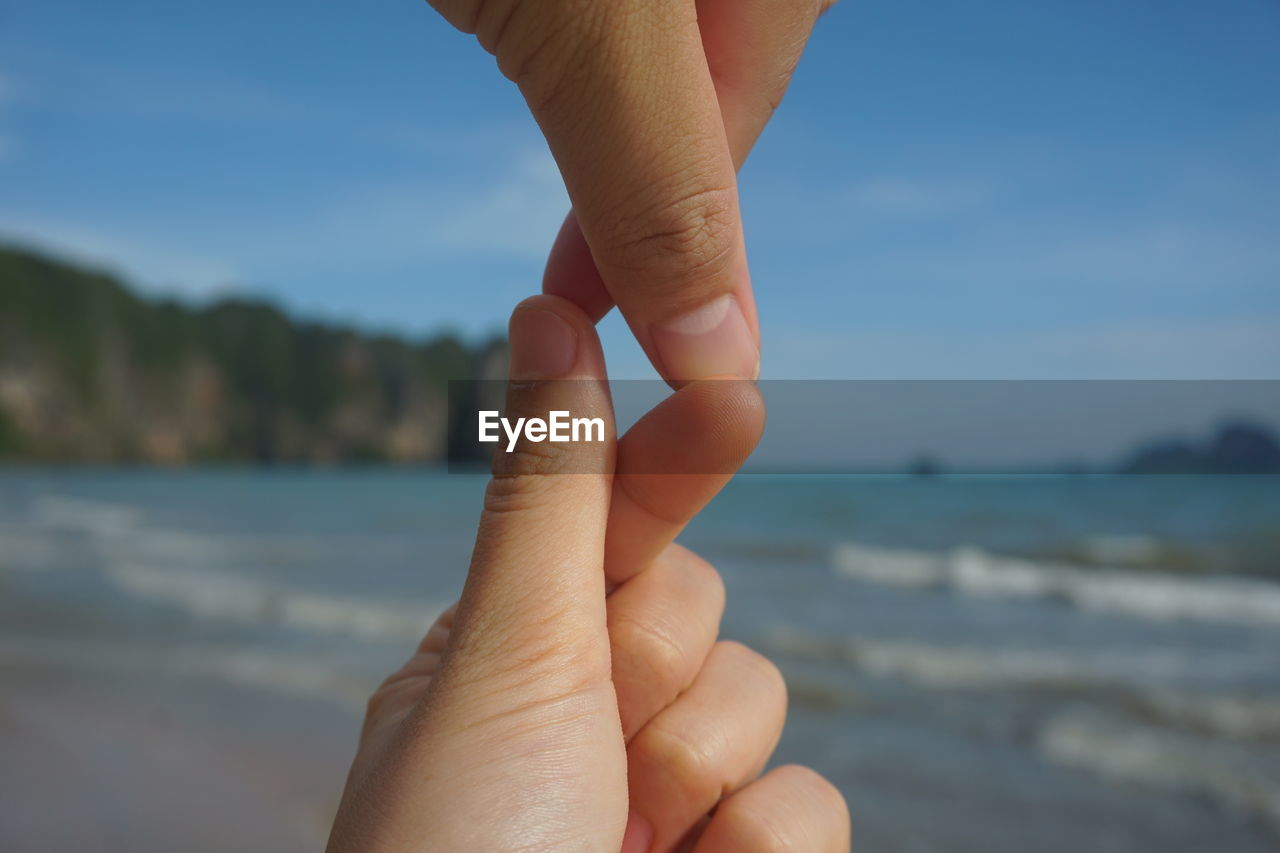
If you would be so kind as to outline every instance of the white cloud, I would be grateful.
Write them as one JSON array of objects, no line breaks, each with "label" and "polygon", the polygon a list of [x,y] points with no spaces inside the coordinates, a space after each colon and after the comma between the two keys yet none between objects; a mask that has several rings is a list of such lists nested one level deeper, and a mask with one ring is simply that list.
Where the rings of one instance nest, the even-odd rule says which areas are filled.
[{"label": "white cloud", "polygon": [[92,266],[111,269],[146,288],[196,296],[220,292],[238,284],[301,282],[342,269],[376,276],[389,269],[431,265],[450,260],[508,258],[533,264],[545,256],[569,204],[556,166],[545,150],[532,149],[504,158],[509,167],[483,186],[447,176],[338,192],[323,204],[294,216],[275,207],[241,209],[239,216],[217,220],[194,232],[183,219],[125,228],[91,219],[45,216],[19,210],[0,210],[0,239],[47,250]]},{"label": "white cloud", "polygon": [[439,248],[456,251],[500,251],[527,256],[542,256],[547,252],[569,204],[559,171],[549,154],[535,153],[520,156],[512,175],[462,203],[458,209],[446,215],[435,215],[428,237]]},{"label": "white cloud", "polygon": [[977,180],[952,178],[933,180],[901,176],[880,176],[860,180],[849,186],[838,201],[842,205],[851,206],[857,213],[909,217],[927,217],[951,213],[980,205],[992,197],[992,188]]},{"label": "white cloud", "polygon": [[374,186],[338,194],[310,215],[299,217],[281,228],[255,221],[254,233],[236,234],[227,244],[236,246],[250,267],[301,272],[320,264],[366,265],[372,269],[464,256],[540,259],[547,251],[570,204],[554,162],[545,151],[530,151],[505,158],[510,167],[487,185],[441,178]]},{"label": "white cloud", "polygon": [[149,290],[167,292],[189,297],[204,297],[231,289],[238,278],[234,264],[172,246],[159,245],[127,234],[109,232],[77,223],[45,220],[0,211],[0,240],[53,254],[87,266],[109,270]]}]

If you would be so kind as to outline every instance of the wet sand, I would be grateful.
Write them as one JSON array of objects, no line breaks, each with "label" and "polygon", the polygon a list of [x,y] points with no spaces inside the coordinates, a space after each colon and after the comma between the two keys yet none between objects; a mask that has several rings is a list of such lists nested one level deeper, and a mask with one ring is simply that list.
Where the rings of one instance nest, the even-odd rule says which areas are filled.
[{"label": "wet sand", "polygon": [[187,681],[80,677],[54,672],[4,670],[0,709],[0,850],[28,853],[115,851],[143,852],[256,850],[285,852],[322,850],[359,723],[351,713],[325,705],[235,687],[200,685]]}]

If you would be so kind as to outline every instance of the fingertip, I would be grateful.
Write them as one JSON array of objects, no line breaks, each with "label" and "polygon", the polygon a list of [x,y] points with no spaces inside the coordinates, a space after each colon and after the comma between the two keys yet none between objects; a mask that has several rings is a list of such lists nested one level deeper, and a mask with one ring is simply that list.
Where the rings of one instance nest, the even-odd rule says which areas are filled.
[{"label": "fingertip", "polygon": [[611,505],[606,547],[606,567],[611,583],[624,583],[671,543],[684,525],[723,488],[757,445],[764,429],[764,403],[755,384],[743,381],[707,380],[688,384],[637,421],[619,441],[616,462],[615,496]]},{"label": "fingertip", "polygon": [[592,319],[573,301],[557,295],[537,294],[522,300],[512,312],[508,327],[512,379],[525,380],[583,378],[602,379],[605,375],[603,352]]},{"label": "fingertip", "polygon": [[663,376],[676,388],[689,382],[721,375],[743,380],[755,380],[759,374],[760,350],[756,335],[749,322],[741,300],[733,294],[725,294],[694,309],[651,327],[649,332]]},{"label": "fingertip", "polygon": [[704,473],[731,474],[737,471],[755,448],[762,436],[765,424],[765,408],[763,398],[755,383],[738,379],[709,379],[688,383],[673,396],[680,399],[679,416],[689,434],[708,435],[709,439],[702,449],[696,469]]},{"label": "fingertip", "polygon": [[583,324],[591,325],[591,320],[577,304],[571,300],[559,295],[542,293],[532,295],[519,302],[513,310],[513,317],[519,312],[529,310],[539,310],[554,314],[579,329]]},{"label": "fingertip", "polygon": [[565,298],[581,308],[593,323],[598,323],[613,307],[613,300],[601,277],[574,213],[570,211],[556,237],[546,263],[543,279],[543,292]]},{"label": "fingertip", "polygon": [[653,839],[653,829],[649,821],[636,811],[631,809],[621,847],[621,853],[648,853]]}]

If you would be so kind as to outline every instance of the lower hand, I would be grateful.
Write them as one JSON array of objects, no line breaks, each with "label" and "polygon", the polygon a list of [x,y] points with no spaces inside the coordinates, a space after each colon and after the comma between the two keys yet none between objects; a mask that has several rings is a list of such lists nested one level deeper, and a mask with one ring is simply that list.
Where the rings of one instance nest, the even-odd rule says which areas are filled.
[{"label": "lower hand", "polygon": [[[437,620],[413,657],[374,694],[330,843],[330,853],[436,851],[561,851],[743,853],[760,850],[848,851],[848,815],[839,793],[812,770],[785,766],[759,777],[782,731],[786,687],[773,664],[740,644],[716,641],[724,600],[723,585],[713,567],[672,541],[687,521],[714,495],[754,446],[763,424],[759,396],[747,383],[701,383],[685,387],[644,418],[619,442],[539,446],[538,451],[498,455],[498,471],[490,484],[468,580],[460,602]],[[511,324],[512,378],[604,380],[603,360],[590,318],[562,299],[537,296],[518,307]],[[564,383],[534,383],[513,394],[510,406],[530,412],[564,407],[553,398]],[[590,383],[573,383],[589,415],[612,419],[607,396]],[[688,443],[664,443],[674,428]]]}]

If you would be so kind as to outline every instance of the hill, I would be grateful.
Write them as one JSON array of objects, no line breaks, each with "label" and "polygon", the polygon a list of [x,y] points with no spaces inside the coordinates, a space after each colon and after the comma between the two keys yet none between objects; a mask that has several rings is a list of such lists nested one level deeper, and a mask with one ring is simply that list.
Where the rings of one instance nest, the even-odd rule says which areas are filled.
[{"label": "hill", "polygon": [[[473,347],[449,335],[418,342],[363,334],[350,328],[293,320],[268,302],[235,298],[200,307],[141,297],[116,278],[18,248],[0,247],[0,459],[54,462],[178,464],[209,461],[429,463],[442,460],[446,454],[449,381],[500,377],[505,367],[505,346],[500,340]],[[467,383],[454,383],[453,394],[468,394]]]}]

